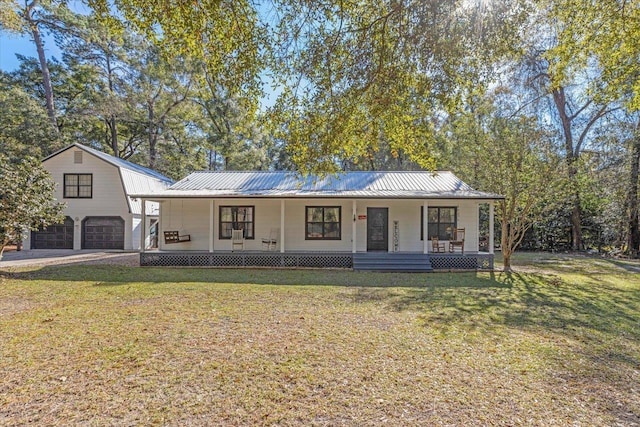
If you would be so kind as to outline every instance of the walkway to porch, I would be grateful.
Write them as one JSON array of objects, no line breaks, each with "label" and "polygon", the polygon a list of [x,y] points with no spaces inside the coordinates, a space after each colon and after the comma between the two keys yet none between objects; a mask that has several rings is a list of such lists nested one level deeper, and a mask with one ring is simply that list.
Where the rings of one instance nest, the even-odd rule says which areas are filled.
[{"label": "walkway to porch", "polygon": [[300,267],[315,268],[343,268],[361,271],[425,272],[430,272],[436,270],[468,270],[493,269],[493,254],[485,253],[459,254],[426,254],[414,252],[293,252],[241,251],[234,252],[228,251],[207,252],[202,251],[150,251],[140,253],[140,266],[195,266],[218,267],[259,267],[292,268]]}]

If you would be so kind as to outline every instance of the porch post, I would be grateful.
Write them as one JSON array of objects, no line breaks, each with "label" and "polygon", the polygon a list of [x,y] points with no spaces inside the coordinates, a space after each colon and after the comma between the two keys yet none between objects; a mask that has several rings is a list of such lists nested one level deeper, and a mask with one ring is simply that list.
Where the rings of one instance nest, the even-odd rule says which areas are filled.
[{"label": "porch post", "polygon": [[488,245],[489,253],[493,255],[494,253],[494,203],[492,200],[489,204],[490,211],[489,212],[489,240]]},{"label": "porch post", "polygon": [[158,202],[157,200],[158,206],[158,211],[157,232],[157,248],[155,249],[161,249],[161,243],[163,243],[163,239],[160,237],[162,233],[163,228],[162,219],[162,213],[163,203],[164,201],[159,200]]},{"label": "porch post", "polygon": [[283,253],[285,252],[285,239],[284,241],[285,233],[285,199],[281,199],[280,208],[280,252]]},{"label": "porch post", "polygon": [[213,199],[211,199],[210,202],[209,206],[210,210],[209,215],[209,251],[210,253],[214,251],[214,212],[215,212],[214,208],[214,204],[215,204]]},{"label": "porch post", "polygon": [[480,218],[481,202],[477,202],[476,217],[476,231],[477,229],[476,250],[478,252],[480,252],[480,231],[481,223]]},{"label": "porch post", "polygon": [[428,201],[424,199],[423,204],[423,214],[421,219],[422,223],[423,233],[423,253],[427,255],[429,251],[428,246],[428,239],[429,241],[428,234]]},{"label": "porch post", "polygon": [[147,221],[146,214],[146,200],[143,198],[141,198],[141,223],[140,246],[140,252],[145,252],[146,244],[146,219]]},{"label": "porch post", "polygon": [[352,253],[356,253],[357,248],[356,241],[357,235],[356,231],[357,225],[357,211],[356,200],[352,200],[352,212],[353,216],[352,229]]}]

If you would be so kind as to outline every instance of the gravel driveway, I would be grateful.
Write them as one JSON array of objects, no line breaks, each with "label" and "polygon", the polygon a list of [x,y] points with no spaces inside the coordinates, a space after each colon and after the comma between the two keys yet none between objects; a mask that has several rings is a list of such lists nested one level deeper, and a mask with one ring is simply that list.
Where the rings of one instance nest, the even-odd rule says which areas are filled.
[{"label": "gravel driveway", "polygon": [[139,266],[139,252],[134,252],[112,251],[107,252],[101,251],[79,250],[81,251],[67,250],[25,250],[21,251],[15,251],[5,252],[0,263],[0,269],[12,267],[21,267],[51,265],[95,264],[123,265],[124,266]]}]

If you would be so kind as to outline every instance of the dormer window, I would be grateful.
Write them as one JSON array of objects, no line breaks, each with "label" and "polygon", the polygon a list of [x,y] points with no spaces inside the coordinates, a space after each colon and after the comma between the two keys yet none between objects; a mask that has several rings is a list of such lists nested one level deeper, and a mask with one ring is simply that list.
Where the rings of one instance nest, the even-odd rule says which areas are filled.
[{"label": "dormer window", "polygon": [[64,174],[64,198],[92,198],[92,174]]}]

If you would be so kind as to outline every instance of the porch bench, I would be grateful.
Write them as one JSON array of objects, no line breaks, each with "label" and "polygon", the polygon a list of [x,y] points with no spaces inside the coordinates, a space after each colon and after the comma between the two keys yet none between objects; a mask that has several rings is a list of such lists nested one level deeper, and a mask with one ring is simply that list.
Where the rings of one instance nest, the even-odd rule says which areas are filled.
[{"label": "porch bench", "polygon": [[180,235],[179,231],[164,231],[164,236],[165,244],[169,244],[185,242],[191,241],[191,238],[189,234],[181,235]]}]

